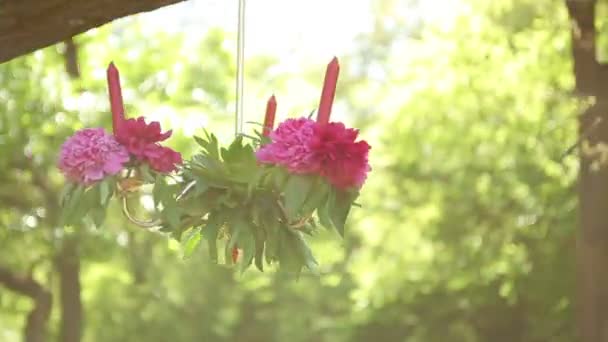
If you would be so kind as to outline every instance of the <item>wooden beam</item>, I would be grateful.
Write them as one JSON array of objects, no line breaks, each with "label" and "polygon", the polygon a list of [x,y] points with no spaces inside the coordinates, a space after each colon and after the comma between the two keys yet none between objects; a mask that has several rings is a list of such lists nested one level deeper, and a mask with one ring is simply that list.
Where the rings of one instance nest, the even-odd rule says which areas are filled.
[{"label": "wooden beam", "polygon": [[14,58],[68,39],[73,36],[117,19],[137,13],[150,11],[161,7],[184,1],[185,0],[43,0],[0,0],[0,63],[5,62]]}]

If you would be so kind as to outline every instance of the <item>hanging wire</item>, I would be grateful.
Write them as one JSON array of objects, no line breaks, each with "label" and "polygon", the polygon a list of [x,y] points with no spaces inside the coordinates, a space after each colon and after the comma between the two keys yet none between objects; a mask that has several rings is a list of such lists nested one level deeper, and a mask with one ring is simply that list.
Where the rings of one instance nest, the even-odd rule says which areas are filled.
[{"label": "hanging wire", "polygon": [[245,33],[245,0],[239,0],[238,15],[237,51],[237,66],[236,89],[236,99],[235,122],[235,135],[243,134],[243,128],[244,116],[243,112],[244,104],[243,92],[244,84],[244,65]]},{"label": "hanging wire", "polygon": [[[133,215],[130,209],[128,204],[127,191],[119,186],[118,190],[122,198],[122,211],[124,215],[128,220],[134,224],[143,228],[156,228],[161,226],[162,220],[158,219],[154,219],[145,221],[137,218]],[[178,202],[194,187],[196,183],[195,181],[191,181],[184,189],[176,198]]]},{"label": "hanging wire", "polygon": [[151,228],[160,227],[162,223],[161,219],[153,219],[145,221],[137,219],[134,215],[132,215],[131,211],[128,204],[128,200],[126,196],[122,196],[122,211],[125,217],[132,223],[140,227],[145,228]]}]

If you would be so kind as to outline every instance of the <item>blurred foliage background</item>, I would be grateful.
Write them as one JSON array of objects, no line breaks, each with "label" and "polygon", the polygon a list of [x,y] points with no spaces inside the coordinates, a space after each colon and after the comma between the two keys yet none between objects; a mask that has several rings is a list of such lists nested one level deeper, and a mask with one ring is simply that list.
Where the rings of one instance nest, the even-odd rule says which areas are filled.
[{"label": "blurred foliage background", "polygon": [[[562,155],[576,140],[576,119],[583,106],[572,95],[574,80],[571,69],[568,15],[562,2],[549,0],[470,0],[436,2],[448,14],[439,20],[423,17],[411,21],[406,10],[420,5],[416,0],[373,0],[370,29],[358,35],[349,54],[340,57],[342,69],[336,103],[337,118],[361,129],[361,136],[372,144],[371,162],[373,170],[349,225],[345,241],[327,232],[310,239],[321,266],[321,276],[304,275],[298,282],[272,271],[264,273],[251,270],[242,275],[209,263],[203,246],[192,259],[182,260],[178,244],[128,224],[116,208],[103,229],[72,230],[57,226],[57,200],[63,181],[55,166],[60,144],[77,129],[90,126],[111,127],[104,73],[108,62],[113,60],[121,70],[128,116],[145,115],[175,130],[169,144],[188,156],[194,147],[191,136],[206,127],[228,140],[232,134],[235,66],[234,34],[217,27],[192,35],[151,30],[136,18],[129,18],[76,37],[79,73],[69,75],[64,43],[0,65],[0,271],[34,281],[53,299],[47,329],[50,340],[70,341],[70,331],[80,331],[83,341],[421,341],[575,341],[573,312],[574,234],[577,224],[576,174],[579,166],[575,155]],[[325,64],[297,64],[298,75],[273,71],[278,57],[266,54],[249,55],[247,62],[247,120],[262,121],[265,101],[273,90],[277,93],[281,118],[308,114],[316,106]],[[0,286],[0,341],[21,341],[34,305],[32,299]]]}]

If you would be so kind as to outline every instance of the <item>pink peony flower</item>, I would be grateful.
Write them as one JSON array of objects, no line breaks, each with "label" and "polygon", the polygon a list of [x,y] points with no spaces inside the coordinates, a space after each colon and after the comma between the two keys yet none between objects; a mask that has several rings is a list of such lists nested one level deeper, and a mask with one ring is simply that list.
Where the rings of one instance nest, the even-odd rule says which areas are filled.
[{"label": "pink peony flower", "polygon": [[327,178],[331,184],[340,189],[345,189],[353,187],[361,188],[367,177],[367,174],[371,169],[368,162],[368,153],[371,148],[366,141],[355,142],[358,135],[358,130],[347,128],[341,123],[315,124],[314,135],[309,145],[314,157],[315,163],[319,164],[319,174]]},{"label": "pink peony flower", "polygon": [[288,169],[290,172],[302,174],[317,171],[318,167],[310,147],[310,142],[314,134],[314,128],[316,124],[313,120],[302,118],[297,119],[289,119],[281,123],[274,131],[269,134],[272,143],[265,145],[256,152],[257,160],[263,163],[280,165]]},{"label": "pink peony flower", "polygon": [[331,184],[340,189],[345,189],[353,187],[361,187],[365,181],[368,173],[371,169],[368,162],[368,153],[371,147],[364,141],[355,142],[359,131],[347,128],[341,123],[318,124],[312,120],[302,118],[298,119],[289,119],[280,124],[278,128],[269,135],[272,142],[259,149],[255,154],[259,162],[283,166],[293,173],[305,174],[314,173],[325,177]]},{"label": "pink peony flower", "polygon": [[140,117],[136,119],[130,119],[123,121],[115,134],[117,141],[124,145],[130,153],[140,159],[144,159],[145,150],[149,145],[158,143],[167,139],[171,136],[172,132],[171,130],[161,134],[161,128],[158,122],[154,121],[149,124],[146,123],[144,117]]},{"label": "pink peony flower", "polygon": [[102,180],[105,176],[116,174],[122,170],[124,163],[130,160],[127,150],[115,140],[113,136],[106,133],[103,128],[89,128],[78,131],[63,144],[61,150],[58,163],[58,167],[66,177],[72,181],[86,185]]},{"label": "pink peony flower", "polygon": [[147,160],[149,164],[152,169],[158,172],[165,173],[169,173],[175,170],[178,165],[182,164],[182,159],[181,154],[175,151],[170,148],[157,145],[150,145],[150,147],[146,150],[145,155]]},{"label": "pink peony flower", "polygon": [[175,170],[177,165],[182,163],[181,154],[169,148],[161,146],[157,143],[165,140],[171,136],[172,131],[168,131],[164,133],[161,132],[161,128],[159,123],[155,121],[147,124],[142,116],[136,119],[129,119],[122,122],[116,133],[116,137],[117,141],[124,145],[130,154],[140,161],[148,162],[152,169],[159,172],[168,173]]}]

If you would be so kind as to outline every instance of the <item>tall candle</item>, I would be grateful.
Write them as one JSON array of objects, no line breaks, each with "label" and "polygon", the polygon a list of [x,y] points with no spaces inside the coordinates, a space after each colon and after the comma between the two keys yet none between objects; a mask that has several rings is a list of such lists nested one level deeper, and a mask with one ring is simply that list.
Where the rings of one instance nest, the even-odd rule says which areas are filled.
[{"label": "tall candle", "polygon": [[272,95],[267,102],[267,104],[264,122],[263,127],[263,134],[264,136],[268,136],[273,129],[277,105],[276,99],[274,95]]},{"label": "tall candle", "polygon": [[319,123],[324,124],[329,122],[332,106],[335,94],[337,81],[339,73],[339,63],[337,57],[334,57],[327,67],[321,96],[318,110],[317,121]]},{"label": "tall candle", "polygon": [[113,131],[115,135],[119,127],[125,119],[124,108],[121,89],[119,72],[113,62],[108,65],[107,71],[107,78],[109,93],[110,102],[112,117],[112,121]]}]

